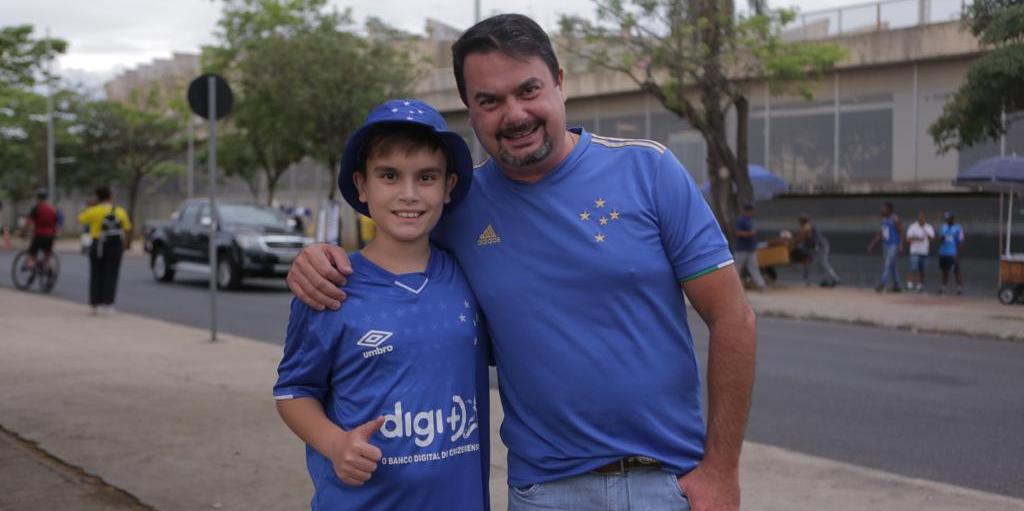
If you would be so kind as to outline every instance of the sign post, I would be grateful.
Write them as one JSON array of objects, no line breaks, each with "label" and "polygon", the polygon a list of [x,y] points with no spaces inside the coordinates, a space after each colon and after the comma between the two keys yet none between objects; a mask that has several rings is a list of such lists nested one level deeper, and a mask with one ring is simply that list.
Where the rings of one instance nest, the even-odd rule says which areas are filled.
[{"label": "sign post", "polygon": [[189,105],[194,113],[208,120],[209,140],[209,213],[210,217],[209,234],[209,248],[211,332],[211,343],[217,340],[216,294],[220,272],[217,257],[217,231],[219,230],[220,220],[216,204],[216,121],[226,116],[233,106],[233,95],[229,86],[223,78],[215,74],[205,74],[191,81],[187,94]]}]

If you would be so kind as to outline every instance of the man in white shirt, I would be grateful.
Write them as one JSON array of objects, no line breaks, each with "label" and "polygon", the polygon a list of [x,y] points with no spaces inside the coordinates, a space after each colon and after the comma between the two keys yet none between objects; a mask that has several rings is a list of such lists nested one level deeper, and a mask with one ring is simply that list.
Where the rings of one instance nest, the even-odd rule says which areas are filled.
[{"label": "man in white shirt", "polygon": [[905,239],[909,244],[909,248],[911,268],[908,280],[908,290],[915,290],[923,293],[923,283],[924,271],[931,241],[936,236],[933,227],[926,222],[925,213],[919,210],[917,221],[908,226]]}]

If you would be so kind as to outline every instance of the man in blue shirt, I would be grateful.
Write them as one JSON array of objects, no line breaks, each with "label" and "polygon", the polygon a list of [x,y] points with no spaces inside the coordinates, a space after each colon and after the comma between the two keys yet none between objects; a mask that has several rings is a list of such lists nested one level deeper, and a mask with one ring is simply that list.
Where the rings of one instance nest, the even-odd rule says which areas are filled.
[{"label": "man in blue shirt", "polygon": [[[755,353],[755,319],[747,304],[724,237],[698,188],[674,155],[657,142],[600,137],[578,129],[566,130],[563,77],[547,35],[531,20],[521,15],[498,15],[473,26],[453,47],[454,75],[477,138],[492,157],[477,169],[469,195],[435,230],[435,240],[453,252],[463,266],[490,327],[505,418],[500,432],[508,448],[510,510],[558,509],[735,510],[739,508],[738,462],[750,403]],[[344,282],[349,265],[341,248],[320,244],[303,250],[289,274],[289,285],[300,299],[316,307],[338,307],[344,295],[334,286]],[[702,418],[699,372],[685,310],[684,294],[709,327],[708,428]]]},{"label": "man in blue shirt", "polygon": [[752,216],[754,204],[744,204],[742,214],[737,218],[736,227],[735,257],[737,270],[741,272],[745,269],[751,278],[758,290],[764,290],[765,282],[760,272],[756,251],[756,233]]},{"label": "man in blue shirt", "polygon": [[950,270],[954,272],[957,284],[957,294],[961,295],[963,291],[963,284],[959,261],[959,253],[965,238],[962,226],[955,221],[955,215],[948,210],[943,216],[945,223],[940,227],[939,234],[940,243],[938,251],[940,268],[942,272],[942,284],[938,294],[943,294],[949,278]]},{"label": "man in blue shirt", "polygon": [[891,291],[897,293],[902,290],[897,266],[898,256],[903,254],[903,243],[904,229],[901,221],[894,211],[894,205],[890,202],[884,202],[881,208],[881,215],[882,219],[879,231],[868,245],[868,253],[872,252],[876,245],[881,241],[883,260],[883,271],[875,290],[880,293],[884,290],[887,282],[891,281]]}]

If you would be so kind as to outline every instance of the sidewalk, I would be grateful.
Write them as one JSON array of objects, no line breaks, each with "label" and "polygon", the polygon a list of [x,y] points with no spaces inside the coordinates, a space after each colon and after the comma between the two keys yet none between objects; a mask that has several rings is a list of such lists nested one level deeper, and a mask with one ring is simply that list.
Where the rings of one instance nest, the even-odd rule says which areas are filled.
[{"label": "sidewalk", "polygon": [[902,329],[916,332],[950,334],[971,337],[1024,341],[1024,306],[1017,304],[1006,306],[993,299],[981,299],[961,296],[908,293],[876,293],[868,289],[843,287],[829,288],[794,286],[782,284],[762,292],[748,292],[748,300],[759,315],[809,320],[833,321]]},{"label": "sidewalk", "polygon": [[[270,393],[281,347],[224,334],[218,343],[209,343],[205,331],[126,314],[103,317],[88,316],[85,306],[38,295],[0,289],[0,390],[0,510],[66,509],[269,510],[307,509],[312,488],[305,471],[302,446],[277,417]],[[862,510],[1024,510],[1024,501],[927,481],[922,481],[747,442],[741,469],[745,509],[773,511]],[[496,511],[505,509],[504,451],[495,431],[492,435],[492,497]],[[795,315],[799,300],[786,298],[791,291],[775,291],[753,297],[758,307],[790,305]],[[500,422],[500,400],[492,396],[492,427]],[[793,294],[817,302],[816,290],[794,290]],[[823,290],[835,299],[857,291]],[[1003,313],[1003,307],[993,303],[986,314]]]}]

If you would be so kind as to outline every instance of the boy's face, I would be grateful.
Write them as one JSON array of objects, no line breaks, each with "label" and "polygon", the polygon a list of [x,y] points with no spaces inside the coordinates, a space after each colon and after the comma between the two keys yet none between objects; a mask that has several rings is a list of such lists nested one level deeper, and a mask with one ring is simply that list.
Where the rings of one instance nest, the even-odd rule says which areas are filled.
[{"label": "boy's face", "polygon": [[446,157],[442,151],[425,148],[415,148],[408,151],[402,147],[387,154],[372,154],[367,158],[365,174],[358,172],[352,175],[359,193],[359,200],[366,203],[372,218],[377,225],[377,236],[383,236],[399,242],[408,243],[426,240],[442,214],[444,205],[450,201],[450,194],[458,178],[453,172],[446,177]]}]

